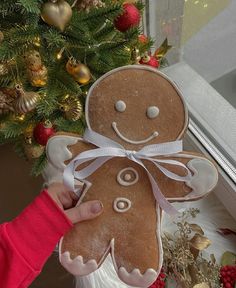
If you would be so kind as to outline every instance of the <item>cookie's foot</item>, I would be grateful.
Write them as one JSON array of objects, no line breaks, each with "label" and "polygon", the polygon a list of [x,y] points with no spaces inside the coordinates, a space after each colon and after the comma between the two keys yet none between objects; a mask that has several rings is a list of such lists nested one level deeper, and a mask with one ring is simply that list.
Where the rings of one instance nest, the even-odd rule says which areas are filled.
[{"label": "cookie's foot", "polygon": [[85,263],[84,264],[83,257],[81,256],[77,256],[76,258],[72,259],[71,260],[70,253],[68,252],[64,252],[64,253],[60,255],[60,261],[62,265],[67,271],[76,276],[84,276],[89,274],[93,272],[98,269],[98,265],[96,261],[97,260],[90,260]]},{"label": "cookie's foot", "polygon": [[124,267],[120,267],[118,271],[118,274],[121,280],[125,282],[127,284],[133,286],[140,287],[144,287],[144,288],[148,287],[155,281],[158,276],[158,273],[154,270],[153,269],[149,269],[143,274],[142,275],[139,269],[134,269],[131,273],[127,272],[127,271]]}]

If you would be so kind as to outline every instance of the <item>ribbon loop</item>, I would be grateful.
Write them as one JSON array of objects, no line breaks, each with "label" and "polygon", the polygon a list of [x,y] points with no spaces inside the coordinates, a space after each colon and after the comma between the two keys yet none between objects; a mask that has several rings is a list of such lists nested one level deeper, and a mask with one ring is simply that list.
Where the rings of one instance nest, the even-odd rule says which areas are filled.
[{"label": "ribbon loop", "polygon": [[[191,177],[191,173],[187,166],[180,162],[175,160],[162,158],[163,159],[153,158],[151,157],[160,157],[171,156],[173,157],[178,153],[183,151],[183,145],[181,140],[164,143],[145,146],[145,147],[138,151],[125,150],[123,146],[110,139],[91,130],[86,129],[84,136],[84,140],[98,147],[81,153],[76,157],[66,166],[63,177],[64,177],[64,182],[71,190],[77,192],[74,183],[74,179],[82,181],[91,175],[109,160],[115,157],[125,157],[143,167],[148,175],[152,188],[153,193],[156,200],[162,209],[167,213],[172,215],[177,213],[176,209],[168,202],[162,193],[156,181],[142,161],[143,159],[151,162],[167,177],[177,181],[189,181]],[[172,172],[166,168],[162,166],[162,163],[172,165],[179,166],[185,169],[187,172],[187,176],[181,176]],[[78,167],[82,164],[89,161],[93,161],[84,168],[77,171]]]}]

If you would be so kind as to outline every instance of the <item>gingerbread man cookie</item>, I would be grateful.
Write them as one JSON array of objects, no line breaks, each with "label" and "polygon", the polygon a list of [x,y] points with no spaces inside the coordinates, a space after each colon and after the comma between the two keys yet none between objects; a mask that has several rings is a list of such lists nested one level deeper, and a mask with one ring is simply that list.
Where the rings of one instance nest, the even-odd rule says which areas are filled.
[{"label": "gingerbread man cookie", "polygon": [[75,184],[74,178],[83,183],[83,187],[76,192],[80,194],[79,204],[84,201],[99,199],[104,204],[104,213],[95,220],[78,224],[60,240],[60,260],[63,266],[74,275],[86,275],[98,269],[110,252],[115,268],[121,280],[130,286],[147,287],[153,283],[157,277],[162,266],[163,254],[160,234],[161,228],[161,214],[163,210],[172,214],[174,210],[170,203],[174,201],[193,201],[201,198],[211,191],[217,183],[218,177],[217,169],[212,161],[199,154],[182,151],[182,140],[188,124],[188,114],[184,101],[178,88],[163,74],[151,68],[144,66],[126,66],[111,71],[98,80],[91,88],[88,95],[86,105],[86,117],[88,128],[84,136],[58,134],[50,139],[47,146],[47,154],[50,163],[61,170],[65,170],[64,175],[67,184],[73,189]]}]

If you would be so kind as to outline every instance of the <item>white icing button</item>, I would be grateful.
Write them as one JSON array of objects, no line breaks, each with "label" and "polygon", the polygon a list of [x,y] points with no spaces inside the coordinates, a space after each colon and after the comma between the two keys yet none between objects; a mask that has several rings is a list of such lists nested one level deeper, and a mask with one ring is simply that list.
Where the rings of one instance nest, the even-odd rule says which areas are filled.
[{"label": "white icing button", "polygon": [[125,203],[121,201],[117,203],[117,207],[120,209],[124,209],[125,207]]},{"label": "white icing button", "polygon": [[129,199],[125,198],[117,198],[114,200],[113,207],[113,208],[116,212],[121,213],[127,212],[131,207],[131,201]]},{"label": "white icing button", "polygon": [[124,179],[126,181],[130,181],[132,177],[130,174],[125,174]]},{"label": "white icing button", "polygon": [[133,185],[138,182],[139,178],[138,172],[133,168],[131,167],[127,167],[129,168],[125,168],[120,171],[117,176],[117,181],[120,185],[124,186],[128,186]]},{"label": "white icing button", "polygon": [[115,105],[115,109],[119,112],[124,112],[126,109],[126,105],[124,101],[120,100],[118,101],[117,101]]},{"label": "white icing button", "polygon": [[154,106],[150,106],[149,108],[148,106],[147,113],[147,117],[151,119],[155,118],[159,115],[159,111],[158,107]]}]

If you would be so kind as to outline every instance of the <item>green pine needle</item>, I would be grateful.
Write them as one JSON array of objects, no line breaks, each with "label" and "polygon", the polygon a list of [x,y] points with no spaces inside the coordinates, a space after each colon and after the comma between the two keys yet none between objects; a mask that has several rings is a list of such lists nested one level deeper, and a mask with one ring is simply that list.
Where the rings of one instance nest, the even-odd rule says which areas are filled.
[{"label": "green pine needle", "polygon": [[45,168],[46,168],[47,162],[46,152],[44,152],[39,158],[34,161],[31,172],[31,175],[38,176],[42,173]]}]

